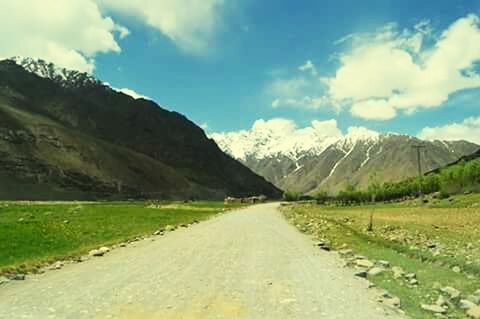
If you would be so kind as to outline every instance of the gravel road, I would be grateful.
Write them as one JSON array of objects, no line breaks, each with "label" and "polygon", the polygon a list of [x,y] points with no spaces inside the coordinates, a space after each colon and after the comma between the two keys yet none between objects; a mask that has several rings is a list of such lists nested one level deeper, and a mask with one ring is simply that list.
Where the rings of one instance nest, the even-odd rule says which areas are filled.
[{"label": "gravel road", "polygon": [[23,282],[11,282],[0,286],[0,318],[103,318],[188,319],[239,318],[264,319],[353,318],[357,319],[400,318],[375,303],[373,292],[367,288],[366,281],[353,276],[353,271],[341,267],[341,261],[336,254],[322,251],[315,247],[312,241],[286,222],[276,209],[279,204],[264,204],[224,214],[186,229],[180,229],[165,236],[134,243],[124,248],[115,249],[103,257],[96,257],[83,263],[66,265],[63,269],[28,278]]}]

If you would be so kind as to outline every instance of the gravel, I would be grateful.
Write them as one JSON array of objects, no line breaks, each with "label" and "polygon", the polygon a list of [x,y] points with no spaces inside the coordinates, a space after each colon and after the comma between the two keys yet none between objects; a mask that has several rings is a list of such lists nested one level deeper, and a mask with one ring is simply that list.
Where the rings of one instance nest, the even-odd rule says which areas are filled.
[{"label": "gravel", "polygon": [[341,267],[342,261],[337,255],[318,249],[311,240],[286,222],[277,210],[278,204],[263,204],[225,214],[188,228],[180,228],[155,241],[139,241],[120,249],[114,249],[102,258],[94,258],[79,264],[66,264],[61,270],[48,272],[38,276],[29,276],[28,280],[21,282],[11,282],[0,286],[0,318],[212,318],[286,319],[331,318],[354,318],[359,319],[402,318],[398,315],[375,301],[375,292],[368,288],[368,281],[354,277],[354,270]]}]

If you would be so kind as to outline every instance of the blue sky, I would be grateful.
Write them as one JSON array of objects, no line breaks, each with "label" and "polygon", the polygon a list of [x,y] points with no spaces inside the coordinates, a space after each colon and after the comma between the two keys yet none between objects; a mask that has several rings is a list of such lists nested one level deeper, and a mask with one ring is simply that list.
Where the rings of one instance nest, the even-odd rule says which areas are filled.
[{"label": "blue sky", "polygon": [[[153,99],[166,108],[182,113],[199,124],[207,123],[209,132],[249,129],[257,119],[287,118],[300,127],[308,126],[312,120],[336,119],[339,128],[344,131],[350,126],[362,126],[379,131],[392,131],[417,135],[427,126],[436,130],[422,136],[430,138],[434,135],[455,138],[480,133],[479,115],[480,83],[476,77],[479,70],[480,44],[472,44],[479,36],[480,1],[386,1],[316,1],[190,0],[135,1],[120,0],[48,1],[27,0],[23,2],[42,3],[66,14],[71,13],[74,27],[58,21],[62,30],[72,30],[71,40],[45,30],[40,36],[66,51],[53,54],[51,49],[0,45],[0,56],[18,55],[35,55],[66,66],[80,66],[115,87],[128,88]],[[93,40],[79,31],[95,24],[99,35]],[[12,11],[23,9],[16,1],[12,1]],[[468,56],[463,64],[455,61],[463,59],[463,46]],[[469,71],[468,78],[451,76]],[[359,86],[359,91],[351,90],[351,86]],[[450,47],[455,47],[457,52],[450,52]],[[439,45],[443,38],[445,45]]]}]

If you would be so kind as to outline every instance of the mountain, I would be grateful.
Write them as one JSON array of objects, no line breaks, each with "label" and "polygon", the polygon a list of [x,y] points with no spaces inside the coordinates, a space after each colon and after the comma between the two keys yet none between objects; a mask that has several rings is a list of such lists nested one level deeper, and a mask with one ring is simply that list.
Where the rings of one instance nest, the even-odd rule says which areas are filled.
[{"label": "mountain", "polygon": [[63,69],[41,60],[15,58],[0,62],[0,198],[21,199],[155,198],[222,198],[227,195],[240,196],[263,194],[274,198],[280,196],[280,191],[270,183],[221,151],[213,140],[209,139],[199,127],[180,114],[163,109],[153,101],[133,98],[116,90],[85,73]]},{"label": "mountain", "polygon": [[[443,166],[479,149],[478,145],[464,141],[424,141],[408,135],[392,134],[383,134],[360,127],[351,127],[346,134],[309,134],[302,130],[294,130],[293,137],[287,129],[287,136],[281,136],[283,130],[273,130],[277,134],[272,134],[266,125],[261,128],[238,132],[211,134],[219,146],[225,151],[241,161],[254,171],[284,190],[313,194],[319,191],[326,191],[332,195],[350,184],[364,189],[374,177],[378,182],[395,181],[417,174],[417,156],[413,146],[421,144],[425,146],[422,152],[422,164],[424,172]],[[290,140],[287,144],[283,142],[285,138]]]}]

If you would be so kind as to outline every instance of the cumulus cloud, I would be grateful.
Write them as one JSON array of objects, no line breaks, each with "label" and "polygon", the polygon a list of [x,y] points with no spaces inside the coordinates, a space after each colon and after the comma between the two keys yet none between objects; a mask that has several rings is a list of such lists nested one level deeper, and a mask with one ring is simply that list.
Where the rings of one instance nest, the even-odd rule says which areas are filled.
[{"label": "cumulus cloud", "polygon": [[442,126],[432,127],[427,127],[422,129],[418,135],[419,138],[429,140],[465,140],[480,144],[480,117],[470,117],[459,123],[453,123]]},{"label": "cumulus cloud", "polygon": [[94,58],[96,54],[101,53],[114,52],[119,53],[121,49],[115,37],[116,33],[121,39],[129,34],[128,29],[115,23],[111,18],[103,15],[95,1],[91,0],[25,0],[21,1],[11,0],[3,0],[0,12],[0,29],[4,30],[0,44],[0,58],[9,58],[13,56],[22,56],[45,59],[63,67],[91,73],[94,68]]},{"label": "cumulus cloud", "polygon": [[476,15],[472,14],[458,19],[445,29],[436,33],[428,21],[421,21],[410,29],[401,30],[394,24],[389,24],[373,33],[363,34],[351,34],[337,41],[337,45],[341,45],[346,49],[335,54],[338,66],[331,76],[319,76],[313,61],[308,60],[296,70],[301,74],[274,80],[270,84],[273,107],[288,106],[292,107],[315,108],[326,106],[333,107],[337,110],[348,108],[353,116],[371,120],[389,120],[401,113],[411,114],[420,109],[440,107],[452,94],[467,89],[480,88],[479,64],[480,60],[480,18]]},{"label": "cumulus cloud", "polygon": [[99,0],[102,6],[109,10],[117,12],[123,15],[137,18],[151,27],[156,29],[166,36],[184,51],[197,54],[205,52],[205,51],[211,43],[218,28],[221,23],[221,12],[224,6],[225,0],[163,0],[159,1],[147,0]]},{"label": "cumulus cloud", "polygon": [[[266,90],[267,94],[272,98],[271,106],[274,108],[278,108],[283,106],[294,107],[300,107],[312,109],[317,109],[322,107],[331,101],[327,97],[315,95],[323,85],[319,79],[315,78],[308,78],[304,76],[295,76],[297,77],[285,78],[275,78],[267,85]],[[299,67],[299,71],[309,71],[312,76],[317,73],[313,64],[309,64],[307,60],[306,64]],[[311,71],[315,70],[315,74]]]}]

